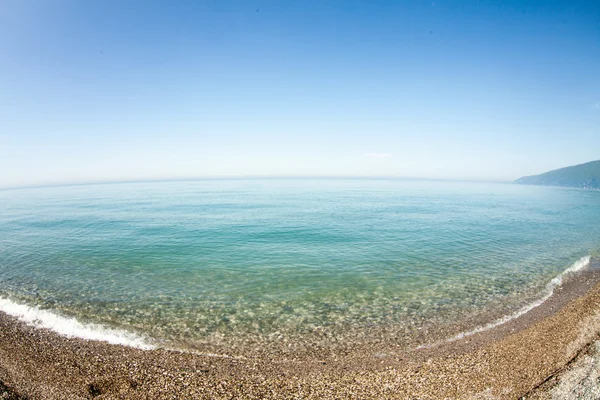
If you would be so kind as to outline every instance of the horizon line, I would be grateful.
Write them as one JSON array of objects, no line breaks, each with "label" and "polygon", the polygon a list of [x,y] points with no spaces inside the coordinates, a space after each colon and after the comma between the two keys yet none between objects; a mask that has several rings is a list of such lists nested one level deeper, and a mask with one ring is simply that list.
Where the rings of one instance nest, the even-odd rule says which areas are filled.
[{"label": "horizon line", "polygon": [[176,182],[210,181],[225,180],[393,180],[426,181],[461,182],[484,183],[513,183],[515,180],[485,179],[436,178],[424,177],[381,176],[313,176],[309,175],[303,176],[269,175],[253,175],[249,176],[239,175],[241,176],[205,177],[199,177],[185,178],[181,177],[167,178],[147,178],[116,180],[101,180],[48,183],[30,184],[15,186],[0,186],[0,190],[32,189],[37,188],[63,187],[76,186],[122,184],[145,183]]}]

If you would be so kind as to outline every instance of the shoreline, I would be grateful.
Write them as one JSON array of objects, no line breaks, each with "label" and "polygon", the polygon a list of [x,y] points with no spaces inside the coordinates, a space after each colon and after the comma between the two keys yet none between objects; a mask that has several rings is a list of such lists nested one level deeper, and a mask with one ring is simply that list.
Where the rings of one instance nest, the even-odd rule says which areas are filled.
[{"label": "shoreline", "polygon": [[538,392],[548,386],[549,379],[570,364],[597,338],[600,331],[600,271],[593,268],[572,277],[556,288],[552,297],[523,315],[502,325],[450,342],[443,342],[421,349],[403,350],[390,343],[338,352],[303,351],[296,356],[285,356],[265,349],[260,354],[247,357],[233,357],[183,352],[163,349],[145,350],[76,338],[66,338],[48,330],[31,327],[4,313],[0,313],[0,380],[14,398],[48,399],[83,398],[170,398],[175,395],[184,398],[413,398],[427,399],[448,398],[499,399],[528,397],[543,398]]}]

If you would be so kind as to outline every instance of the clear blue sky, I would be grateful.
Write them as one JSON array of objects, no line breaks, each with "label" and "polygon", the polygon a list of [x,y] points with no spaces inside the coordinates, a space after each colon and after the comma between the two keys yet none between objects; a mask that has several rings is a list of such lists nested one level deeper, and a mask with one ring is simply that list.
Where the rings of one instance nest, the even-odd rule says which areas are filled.
[{"label": "clear blue sky", "polygon": [[89,181],[241,176],[379,176],[506,180],[600,158],[600,1],[378,1],[356,0],[330,1],[129,1],[3,0],[0,10],[0,186]]}]

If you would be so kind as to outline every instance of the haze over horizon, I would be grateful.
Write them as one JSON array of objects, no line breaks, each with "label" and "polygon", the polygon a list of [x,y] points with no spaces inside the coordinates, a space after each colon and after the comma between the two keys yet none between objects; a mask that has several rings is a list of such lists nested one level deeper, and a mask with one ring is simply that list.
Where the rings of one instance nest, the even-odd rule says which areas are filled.
[{"label": "haze over horizon", "polygon": [[270,176],[387,177],[508,181],[600,158],[600,3],[585,1],[526,2],[522,1],[413,1],[400,4],[390,1],[282,2],[278,1],[130,2],[25,1],[7,0],[0,10],[0,72],[4,80],[0,92],[0,187],[78,182]]}]

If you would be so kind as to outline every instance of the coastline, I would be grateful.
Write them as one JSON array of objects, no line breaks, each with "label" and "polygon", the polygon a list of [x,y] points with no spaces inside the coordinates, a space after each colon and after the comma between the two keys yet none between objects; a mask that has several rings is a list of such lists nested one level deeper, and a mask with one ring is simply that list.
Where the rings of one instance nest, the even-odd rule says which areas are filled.
[{"label": "coastline", "polygon": [[0,381],[7,387],[4,398],[54,399],[109,398],[260,398],[413,398],[429,399],[450,398],[478,399],[543,398],[551,388],[552,377],[584,356],[600,332],[600,270],[591,270],[574,276],[555,289],[554,295],[541,305],[515,319],[494,328],[450,342],[445,342],[417,350],[398,350],[390,347],[362,348],[340,353],[304,352],[296,357],[283,357],[266,349],[259,356],[233,357],[225,355],[192,353],[161,349],[146,350],[75,338],[66,338],[48,330],[31,327],[4,313],[0,313]]}]

